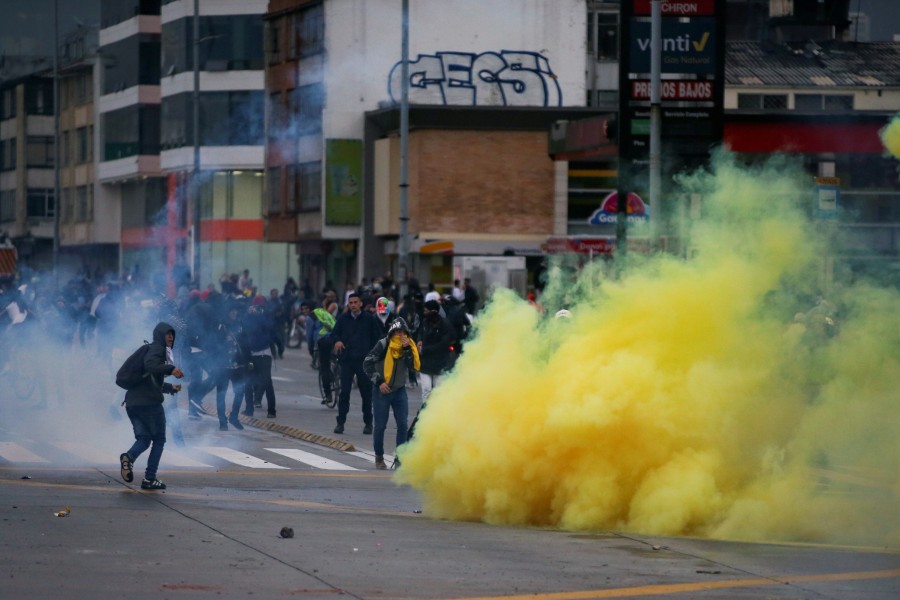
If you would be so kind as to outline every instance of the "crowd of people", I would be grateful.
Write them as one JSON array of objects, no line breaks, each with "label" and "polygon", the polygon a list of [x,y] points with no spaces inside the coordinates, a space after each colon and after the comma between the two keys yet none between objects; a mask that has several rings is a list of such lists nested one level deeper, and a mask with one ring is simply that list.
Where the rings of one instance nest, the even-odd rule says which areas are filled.
[{"label": "crowd of people", "polygon": [[[283,358],[287,333],[295,323],[301,327],[310,356],[318,352],[318,366],[327,369],[334,354],[340,362],[341,384],[335,433],[343,433],[349,412],[354,379],[359,391],[364,434],[374,434],[377,467],[383,468],[383,437],[390,409],[398,426],[398,446],[406,440],[408,414],[407,387],[421,385],[424,401],[458,357],[480,304],[480,296],[468,280],[440,293],[432,285],[423,290],[415,279],[408,281],[404,295],[389,277],[366,279],[339,292],[329,282],[317,294],[306,280],[302,286],[289,277],[283,288],[261,294],[246,269],[242,274],[223,275],[218,286],[211,284],[205,289],[183,289],[174,298],[164,293],[164,288],[133,273],[114,279],[80,273],[58,288],[36,278],[19,285],[0,282],[0,345],[21,344],[44,346],[64,356],[75,350],[99,360],[112,372],[151,329],[166,374],[176,371],[187,380],[188,418],[198,420],[211,413],[204,401],[213,391],[219,430],[244,429],[238,415],[254,416],[255,409],[265,408],[267,418],[278,418],[272,375],[273,361]],[[136,446],[122,455],[123,478],[138,454],[149,446],[155,465],[159,463],[153,440],[159,440],[158,417],[141,417],[150,396],[155,400],[158,393],[132,393],[129,389],[124,404],[135,428]],[[145,478],[151,489],[159,489],[154,467]],[[323,371],[327,394],[331,394],[331,382]],[[169,392],[181,390],[179,385],[167,388]],[[384,355],[370,357],[375,349]]]}]

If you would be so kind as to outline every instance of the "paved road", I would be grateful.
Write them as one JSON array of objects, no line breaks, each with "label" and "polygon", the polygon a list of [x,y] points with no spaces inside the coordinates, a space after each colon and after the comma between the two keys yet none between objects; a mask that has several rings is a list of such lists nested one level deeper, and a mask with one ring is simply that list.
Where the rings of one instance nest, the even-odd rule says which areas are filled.
[{"label": "paved road", "polygon": [[[421,513],[418,493],[393,483],[391,471],[375,471],[371,456],[371,436],[363,435],[357,395],[344,436],[333,435],[335,411],[320,405],[315,377],[304,351],[289,350],[284,361],[277,361],[278,419],[250,421],[244,431],[219,432],[215,419],[184,423],[186,447],[168,444],[159,476],[171,486],[164,493],[143,492],[119,479],[116,457],[131,436],[128,421],[111,419],[97,429],[98,416],[70,414],[62,428],[58,411],[18,411],[18,419],[10,419],[8,410],[0,422],[0,598],[249,598],[486,598],[561,600],[592,598],[807,599],[900,599],[900,550],[741,543],[619,534],[612,532],[578,533],[431,520]],[[282,537],[282,528],[291,528],[294,537]]]}]

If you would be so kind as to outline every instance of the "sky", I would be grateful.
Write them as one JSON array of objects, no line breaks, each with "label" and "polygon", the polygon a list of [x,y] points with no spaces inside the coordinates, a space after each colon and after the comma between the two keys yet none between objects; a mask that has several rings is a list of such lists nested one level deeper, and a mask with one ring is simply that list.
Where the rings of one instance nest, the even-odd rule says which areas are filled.
[{"label": "sky", "polygon": [[[52,47],[53,25],[52,17],[54,2],[58,3],[60,14],[60,35],[75,28],[79,22],[91,23],[99,21],[99,12],[100,0],[0,0],[0,13],[5,17],[0,20],[0,53],[15,54],[33,54],[48,53]],[[893,34],[900,34],[900,12],[897,8],[898,0],[851,0],[851,11],[859,10],[871,16],[873,41],[891,41]]]},{"label": "sky", "polygon": [[52,50],[54,25],[53,18],[54,3],[58,5],[60,36],[64,37],[65,33],[77,28],[80,23],[89,24],[99,22],[99,14],[100,0],[0,0],[0,13],[3,17],[0,21],[0,53],[30,55],[49,54]]}]

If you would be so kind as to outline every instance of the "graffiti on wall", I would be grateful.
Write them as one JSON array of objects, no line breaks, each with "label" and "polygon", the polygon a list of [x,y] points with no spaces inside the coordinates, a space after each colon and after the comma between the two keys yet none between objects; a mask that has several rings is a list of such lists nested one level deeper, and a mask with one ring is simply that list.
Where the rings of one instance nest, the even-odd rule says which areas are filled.
[{"label": "graffiti on wall", "polygon": [[[413,104],[430,104],[484,106],[562,106],[561,88],[546,58],[537,52],[503,50],[499,52],[487,52],[478,54],[458,52],[439,52],[432,55],[420,55],[409,63],[409,102]],[[401,100],[402,88],[402,61],[395,64],[389,75],[388,86],[391,99],[398,104]]]}]

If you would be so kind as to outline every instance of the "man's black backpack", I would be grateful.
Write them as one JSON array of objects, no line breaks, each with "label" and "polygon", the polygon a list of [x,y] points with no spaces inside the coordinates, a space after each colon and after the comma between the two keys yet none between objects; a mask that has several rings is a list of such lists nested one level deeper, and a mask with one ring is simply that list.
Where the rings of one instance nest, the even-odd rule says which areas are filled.
[{"label": "man's black backpack", "polygon": [[145,343],[130,355],[123,363],[117,372],[116,377],[116,385],[126,390],[132,389],[141,383],[146,374],[143,368],[144,360],[149,348],[149,343]]}]

